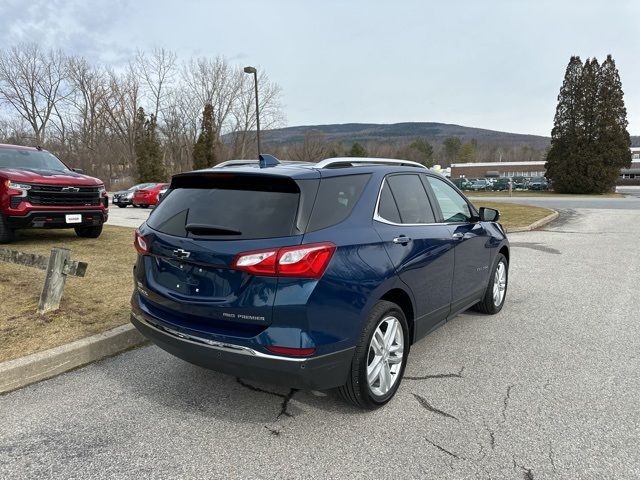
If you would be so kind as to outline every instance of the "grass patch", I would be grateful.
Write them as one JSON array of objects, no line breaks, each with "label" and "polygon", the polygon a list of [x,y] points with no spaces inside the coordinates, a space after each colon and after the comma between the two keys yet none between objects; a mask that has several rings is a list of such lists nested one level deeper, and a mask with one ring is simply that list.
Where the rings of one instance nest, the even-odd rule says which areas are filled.
[{"label": "grass patch", "polygon": [[[568,198],[572,197],[583,198],[621,198],[625,196],[622,194],[613,192],[602,194],[570,194],[558,193],[551,191],[512,191],[512,197],[557,197]],[[469,198],[474,197],[508,197],[510,196],[508,191],[479,191],[475,192],[471,191],[466,191],[465,193]]]},{"label": "grass patch", "polygon": [[0,262],[0,362],[57,346],[113,328],[129,321],[129,302],[132,291],[132,268],[136,260],[136,253],[133,244],[133,229],[106,225],[99,239],[80,239],[73,230],[20,230],[16,241],[4,247],[25,252],[47,255],[54,246],[70,248],[72,252],[72,259],[88,262],[87,275],[82,278],[68,276],[60,309],[42,316],[36,313],[39,296],[44,280],[45,272],[41,270]]},{"label": "grass patch", "polygon": [[553,213],[553,210],[545,208],[525,205],[507,202],[495,202],[472,199],[472,203],[478,208],[483,207],[487,207],[496,209],[500,211],[501,216],[499,221],[508,231],[515,228],[519,228],[527,226]]}]

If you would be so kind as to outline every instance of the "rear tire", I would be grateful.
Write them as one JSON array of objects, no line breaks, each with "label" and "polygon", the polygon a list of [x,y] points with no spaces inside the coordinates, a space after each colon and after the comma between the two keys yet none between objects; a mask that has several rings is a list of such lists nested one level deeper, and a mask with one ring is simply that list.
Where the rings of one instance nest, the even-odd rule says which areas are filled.
[{"label": "rear tire", "polygon": [[402,310],[396,304],[386,301],[379,301],[372,309],[365,324],[353,357],[351,368],[346,384],[337,389],[341,397],[346,401],[364,409],[373,409],[381,407],[393,398],[401,382],[409,352],[409,332],[407,320]]},{"label": "rear tire", "polygon": [[149,207],[149,205],[139,205],[140,207],[145,209]]},{"label": "rear tire", "polygon": [[9,226],[7,221],[5,217],[0,213],[0,244],[9,243],[13,241],[15,237],[13,229]]},{"label": "rear tire", "polygon": [[126,208],[127,206],[128,205],[124,205],[118,204],[117,206],[120,208]]},{"label": "rear tire", "polygon": [[75,227],[75,231],[77,236],[83,238],[97,238],[101,235],[103,227],[102,224],[98,226],[82,227]]},{"label": "rear tire", "polygon": [[491,273],[489,283],[485,292],[483,299],[472,308],[482,313],[493,315],[500,312],[505,302],[508,284],[508,263],[505,256],[499,253],[496,258],[494,266]]}]

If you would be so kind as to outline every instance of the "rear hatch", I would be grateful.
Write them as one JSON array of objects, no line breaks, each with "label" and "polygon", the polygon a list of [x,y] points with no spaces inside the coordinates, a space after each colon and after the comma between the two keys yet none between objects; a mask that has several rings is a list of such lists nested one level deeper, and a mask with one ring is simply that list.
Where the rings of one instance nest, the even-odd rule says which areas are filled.
[{"label": "rear hatch", "polygon": [[175,176],[165,196],[140,231],[148,247],[149,255],[142,255],[139,265],[144,265],[142,275],[137,274],[137,280],[144,285],[142,301],[160,317],[189,328],[201,329],[214,324],[218,331],[226,326],[235,329],[240,325],[267,327],[271,323],[277,280],[276,276],[258,276],[230,267],[239,253],[301,244],[318,183],[316,179],[297,180],[284,176],[248,173],[210,172],[199,172]]}]

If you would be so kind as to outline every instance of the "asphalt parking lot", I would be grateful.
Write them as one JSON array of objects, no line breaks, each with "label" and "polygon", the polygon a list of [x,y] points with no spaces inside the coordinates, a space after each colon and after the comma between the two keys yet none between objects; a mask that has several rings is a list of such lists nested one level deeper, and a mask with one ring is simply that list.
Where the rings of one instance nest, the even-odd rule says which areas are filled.
[{"label": "asphalt parking lot", "polygon": [[0,479],[44,478],[298,478],[561,479],[636,479],[640,477],[640,376],[639,286],[640,282],[640,210],[582,209],[562,211],[560,220],[540,231],[513,234],[511,275],[506,305],[501,313],[492,317],[469,313],[457,317],[413,347],[406,376],[395,399],[383,409],[363,413],[339,401],[333,394],[293,391],[233,378],[187,364],[150,345],[0,397]]}]

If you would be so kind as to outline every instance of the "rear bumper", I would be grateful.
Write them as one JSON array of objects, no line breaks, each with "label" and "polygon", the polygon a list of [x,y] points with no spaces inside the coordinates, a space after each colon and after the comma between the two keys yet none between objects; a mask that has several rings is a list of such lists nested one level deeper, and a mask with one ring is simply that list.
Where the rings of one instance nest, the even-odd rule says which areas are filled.
[{"label": "rear bumper", "polygon": [[281,385],[293,388],[323,390],[343,385],[346,381],[351,365],[355,347],[333,353],[315,357],[304,358],[286,357],[265,354],[247,347],[211,341],[172,330],[162,326],[140,310],[134,309],[131,314],[131,322],[143,335],[164,350],[184,360],[197,365],[241,378],[250,379]]},{"label": "rear bumper", "polygon": [[[35,210],[31,211],[25,215],[15,216],[8,215],[6,218],[10,226],[17,229],[24,228],[70,228],[82,226],[96,226],[104,224],[108,218],[108,212],[100,210],[73,210],[56,210],[52,211],[46,210]],[[79,223],[67,223],[65,217],[70,214],[77,214],[82,215],[82,221]]]}]

